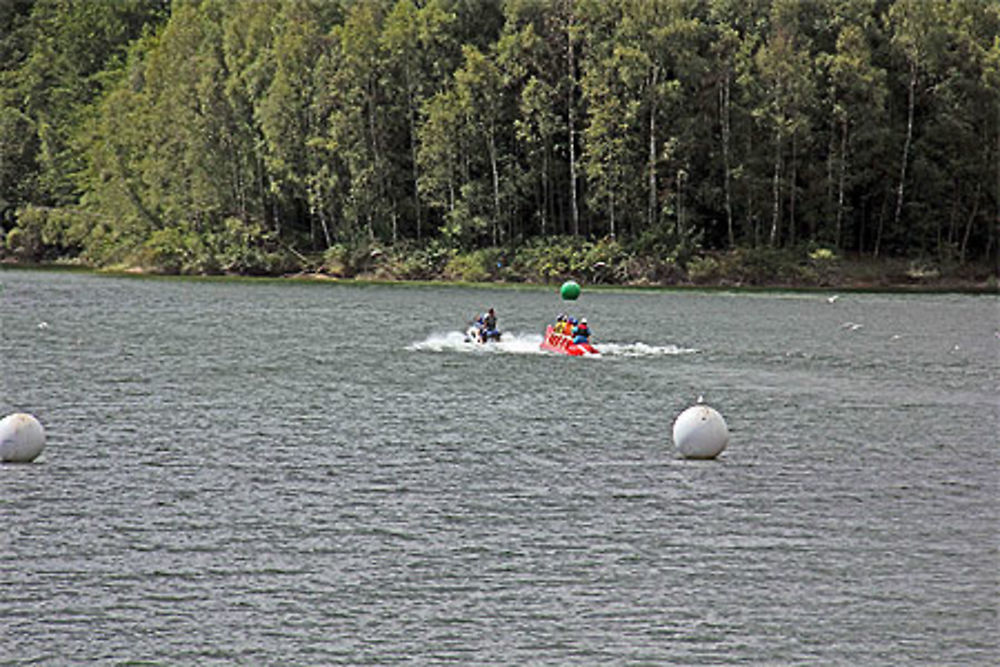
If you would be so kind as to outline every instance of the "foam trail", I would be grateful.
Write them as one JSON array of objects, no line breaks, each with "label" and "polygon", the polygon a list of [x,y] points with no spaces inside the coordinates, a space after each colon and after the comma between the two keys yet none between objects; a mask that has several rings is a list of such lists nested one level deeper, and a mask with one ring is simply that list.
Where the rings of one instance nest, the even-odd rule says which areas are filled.
[{"label": "foam trail", "polygon": [[[540,349],[543,336],[539,334],[517,334],[504,331],[502,339],[499,343],[482,344],[467,342],[463,332],[452,331],[432,334],[422,341],[412,343],[405,348],[412,351],[482,353],[537,354],[554,354]],[[603,357],[659,357],[699,353],[698,349],[681,347],[674,345],[654,346],[641,342],[629,343],[600,342],[595,345],[600,355],[584,355],[588,358],[599,359]]]},{"label": "foam trail", "polygon": [[467,353],[494,353],[541,354],[540,344],[542,340],[542,336],[538,334],[516,334],[509,332],[503,332],[501,341],[482,344],[471,342],[466,342],[465,334],[457,331],[432,334],[423,341],[411,343],[407,346],[407,350],[442,352],[451,351]]},{"label": "foam trail", "polygon": [[699,353],[698,349],[681,347],[674,345],[654,346],[638,341],[630,344],[618,343],[599,343],[595,345],[602,355],[611,356],[639,357],[683,355]]}]

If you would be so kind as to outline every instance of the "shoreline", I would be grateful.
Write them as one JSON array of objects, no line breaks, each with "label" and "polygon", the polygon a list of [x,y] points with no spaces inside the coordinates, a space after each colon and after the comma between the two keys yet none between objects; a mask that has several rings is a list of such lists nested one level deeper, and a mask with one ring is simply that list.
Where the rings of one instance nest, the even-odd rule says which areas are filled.
[{"label": "shoreline", "polygon": [[306,271],[272,275],[256,275],[232,273],[212,274],[180,274],[146,270],[139,268],[101,268],[64,262],[32,263],[5,260],[0,262],[0,270],[76,272],[102,276],[213,282],[260,282],[360,286],[439,287],[485,289],[545,290],[557,287],[566,280],[575,280],[593,291],[659,292],[663,291],[698,292],[737,292],[756,293],[767,292],[936,294],[1000,295],[1000,288],[989,280],[970,280],[947,277],[895,280],[882,276],[875,280],[862,280],[847,274],[821,285],[788,283],[779,281],[749,284],[723,279],[711,281],[664,283],[595,283],[573,276],[566,276],[550,282],[495,280],[476,282],[440,278],[432,279],[404,279],[373,274],[364,274],[347,277],[321,271],[310,272]]}]

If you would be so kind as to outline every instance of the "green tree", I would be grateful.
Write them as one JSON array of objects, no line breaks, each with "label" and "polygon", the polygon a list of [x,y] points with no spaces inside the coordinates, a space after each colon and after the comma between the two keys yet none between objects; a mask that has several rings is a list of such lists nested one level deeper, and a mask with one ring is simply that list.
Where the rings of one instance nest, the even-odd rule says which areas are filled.
[{"label": "green tree", "polygon": [[426,101],[441,88],[456,63],[459,49],[452,33],[456,17],[441,0],[418,7],[410,0],[398,0],[386,18],[381,37],[381,48],[385,54],[388,68],[389,89],[396,91],[393,97],[394,113],[406,122],[396,124],[398,130],[393,161],[396,179],[402,182],[396,186],[405,202],[404,210],[413,223],[413,232],[418,240],[423,236],[423,214],[420,195],[420,162],[417,157],[420,111]]},{"label": "green tree", "polygon": [[327,84],[326,94],[330,95],[332,111],[328,118],[330,138],[339,160],[346,166],[344,217],[354,230],[363,230],[368,239],[391,238],[394,232],[397,210],[390,191],[386,105],[387,92],[383,86],[385,63],[379,45],[383,15],[381,4],[370,0],[354,4],[348,11],[343,24],[335,27],[333,31],[335,46],[333,77]]},{"label": "green tree", "polygon": [[[500,169],[501,131],[509,116],[505,114],[505,86],[503,73],[491,57],[474,48],[466,47],[464,51],[465,63],[455,74],[455,89],[456,101],[463,114],[463,121],[485,154],[486,162],[485,176],[489,179],[490,209],[489,215],[492,245],[496,246],[500,239],[500,232],[504,222],[501,204]],[[475,188],[467,190],[468,194],[485,192],[488,188]],[[469,200],[475,210],[481,210],[481,204]]]},{"label": "green tree", "polygon": [[[994,5],[965,0],[943,4],[937,16],[935,35],[930,52],[929,87],[924,96],[930,111],[913,143],[913,168],[916,193],[912,198],[922,223],[914,228],[914,241],[920,254],[936,255],[940,261],[965,261],[971,239],[980,239],[979,248],[988,244],[989,213],[985,215],[991,189],[990,166],[994,164],[995,111],[1000,103],[1000,89],[985,85],[989,50],[1000,31],[1000,10]],[[944,201],[948,201],[947,212],[937,210]]]},{"label": "green tree", "polygon": [[466,139],[463,132],[462,113],[454,90],[442,90],[424,103],[422,110],[423,119],[418,131],[418,162],[420,170],[419,185],[421,196],[430,206],[450,216],[456,209],[457,190],[461,186],[462,156],[466,154]]},{"label": "green tree", "polygon": [[563,223],[556,219],[557,199],[565,189],[566,179],[558,177],[566,159],[556,153],[556,145],[566,145],[564,138],[566,132],[565,103],[561,90],[566,64],[558,30],[559,4],[530,0],[511,2],[505,5],[506,24],[497,46],[498,60],[508,77],[512,96],[516,96],[518,108],[514,122],[520,170],[525,185],[523,199],[530,204],[542,235],[551,233]]},{"label": "green tree", "polygon": [[[984,50],[983,88],[988,91],[994,100],[992,112],[994,116],[993,123],[993,158],[992,162],[994,195],[993,202],[994,224],[989,224],[989,214],[986,212],[987,222],[987,241],[983,249],[983,253],[988,256],[997,254],[997,228],[1000,224],[1000,98],[1000,63],[1000,34],[998,34],[989,48]],[[969,229],[967,227],[961,258],[964,262]],[[1000,11],[994,10],[993,19],[997,20]]]},{"label": "green tree", "polygon": [[[722,204],[727,216],[727,238],[730,224],[733,228],[732,242],[756,245],[760,242],[760,201],[764,198],[762,185],[765,180],[763,165],[771,166],[760,148],[765,144],[754,110],[759,95],[755,63],[755,54],[763,42],[769,26],[769,3],[734,0],[712,0],[709,4],[709,21],[716,35],[712,48],[715,85],[719,99],[719,139],[722,156]],[[742,224],[737,227],[736,219],[742,219]]]},{"label": "green tree", "polygon": [[292,222],[297,231],[308,231],[310,243],[315,248],[318,244],[317,222],[323,231],[324,249],[333,243],[329,228],[310,203],[309,187],[311,170],[317,167],[317,159],[309,141],[318,131],[319,120],[314,117],[315,82],[311,72],[323,49],[322,19],[318,4],[309,0],[287,0],[270,22],[276,34],[273,45],[274,75],[255,109],[255,121],[259,123],[265,148],[263,156],[271,195],[282,217]]},{"label": "green tree", "polygon": [[[796,45],[794,33],[777,24],[768,41],[756,54],[755,62],[761,95],[754,111],[759,121],[771,129],[773,158],[772,185],[772,207],[770,231],[768,236],[769,244],[773,247],[779,245],[782,214],[782,186],[785,181],[784,171],[785,161],[785,141],[790,138],[793,142],[805,129],[808,121],[805,112],[814,94],[814,80],[809,53]],[[791,208],[788,228],[790,240],[794,242],[795,181],[794,174],[789,185]],[[792,161],[794,166],[796,156],[793,149]]]},{"label": "green tree", "polygon": [[[893,231],[900,229],[904,203],[905,187],[910,160],[910,153],[913,140],[918,88],[921,72],[928,68],[932,41],[939,36],[936,26],[940,12],[940,3],[936,0],[897,0],[888,11],[886,19],[892,31],[891,42],[894,49],[904,63],[903,73],[906,90],[906,115],[904,137],[902,143],[892,227]],[[879,256],[882,247],[883,228],[880,223],[874,246],[874,255]]]},{"label": "green tree", "polygon": [[736,244],[733,209],[732,179],[733,163],[732,124],[732,91],[736,67],[735,60],[739,47],[740,38],[736,30],[730,26],[715,22],[715,29],[717,36],[711,51],[714,62],[715,79],[718,95],[719,130],[722,158],[723,192],[727,244],[731,250]]},{"label": "green tree", "polygon": [[837,39],[835,52],[825,60],[828,65],[831,84],[831,101],[834,118],[839,130],[838,149],[830,153],[837,156],[836,183],[835,227],[832,239],[835,247],[843,247],[843,231],[847,202],[846,198],[849,181],[853,181],[851,163],[854,145],[865,136],[865,126],[881,125],[885,120],[886,79],[884,70],[875,66],[867,36],[861,25],[850,23],[842,27]]},{"label": "green tree", "polygon": [[275,100],[279,92],[287,89],[280,83],[272,90],[278,64],[274,51],[282,9],[280,0],[264,0],[242,6],[233,2],[220,2],[216,5],[203,4],[200,13],[212,10],[222,23],[220,43],[213,47],[220,55],[221,69],[219,73],[223,106],[218,107],[225,114],[226,128],[220,138],[227,161],[226,171],[231,175],[233,206],[231,215],[247,223],[255,221],[281,231],[280,187],[276,187],[268,172],[267,141],[263,123],[266,117],[273,133],[277,120],[265,109],[269,92]]},{"label": "green tree", "polygon": [[643,172],[640,111],[642,102],[638,91],[622,73],[628,70],[626,61],[634,56],[634,51],[620,48],[616,40],[616,33],[621,22],[621,10],[617,3],[596,3],[586,9],[587,40],[591,45],[584,63],[584,74],[581,81],[584,103],[588,111],[588,121],[583,133],[583,162],[588,181],[589,203],[593,210],[607,217],[607,232],[614,237],[627,233],[626,221],[633,220],[631,233],[639,231],[636,222],[641,216],[642,206],[637,204],[642,196]]},{"label": "green tree", "polygon": [[896,253],[951,263],[996,256],[1000,190],[1000,4],[971,0],[521,0],[485,4],[454,0],[176,0],[11,0],[0,4],[0,201],[9,228],[10,202],[25,206],[21,249],[51,256],[56,245],[100,263],[138,261],[178,270],[265,270],[280,249],[370,246],[443,236],[447,249],[521,243],[536,235],[615,235],[631,250],[680,258],[695,247],[796,246],[805,241],[878,255]]},{"label": "green tree", "polygon": [[129,42],[140,35],[147,25],[154,26],[166,16],[164,3],[139,0],[122,0],[118,2],[89,2],[85,0],[37,0],[33,3],[5,3],[0,15],[0,26],[5,24],[12,29],[0,42],[0,62],[15,64],[15,68],[0,74],[0,112],[9,131],[16,126],[20,139],[8,134],[4,152],[12,159],[20,175],[15,183],[5,184],[1,196],[48,205],[72,205],[79,196],[73,176],[82,166],[79,151],[72,145],[77,129],[89,119],[86,109],[104,89],[104,68],[117,68]]}]

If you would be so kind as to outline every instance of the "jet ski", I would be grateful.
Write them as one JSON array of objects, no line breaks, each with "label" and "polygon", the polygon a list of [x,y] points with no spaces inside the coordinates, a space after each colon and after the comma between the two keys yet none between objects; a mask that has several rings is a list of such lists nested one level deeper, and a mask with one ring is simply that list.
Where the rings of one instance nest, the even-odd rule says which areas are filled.
[{"label": "jet ski", "polygon": [[465,342],[484,344],[491,342],[500,342],[502,333],[499,329],[487,329],[483,326],[474,324],[468,328],[465,334]]}]

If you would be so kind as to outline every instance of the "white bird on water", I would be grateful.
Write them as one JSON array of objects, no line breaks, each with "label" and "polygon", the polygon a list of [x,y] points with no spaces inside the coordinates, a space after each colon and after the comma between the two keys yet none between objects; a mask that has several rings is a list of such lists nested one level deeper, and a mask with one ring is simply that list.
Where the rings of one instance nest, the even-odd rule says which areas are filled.
[{"label": "white bird on water", "polygon": [[834,303],[840,298],[839,295],[833,295],[829,297],[828,296],[827,301],[828,303],[832,304]]}]

